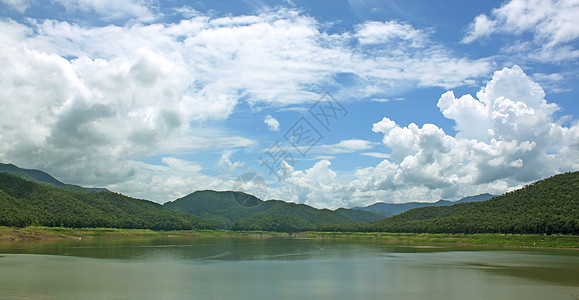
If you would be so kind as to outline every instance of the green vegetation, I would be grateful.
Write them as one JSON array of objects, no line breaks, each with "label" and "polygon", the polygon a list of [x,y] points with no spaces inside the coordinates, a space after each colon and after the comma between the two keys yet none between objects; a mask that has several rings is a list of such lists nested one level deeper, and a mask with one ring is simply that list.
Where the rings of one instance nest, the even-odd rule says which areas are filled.
[{"label": "green vegetation", "polygon": [[[499,244],[514,240],[517,245],[523,243],[524,238],[509,234],[566,234],[577,235],[579,231],[579,172],[561,174],[535,183],[516,191],[481,202],[472,202],[491,195],[480,195],[451,206],[422,207],[409,210],[399,215],[387,218],[372,211],[339,208],[335,211],[276,200],[263,201],[253,196],[240,192],[199,191],[163,205],[150,201],[136,199],[102,189],[90,189],[64,184],[43,171],[21,169],[13,165],[0,164],[0,226],[24,227],[29,226],[46,226],[58,228],[95,228],[142,229],[154,235],[153,230],[173,231],[209,229],[230,229],[241,232],[284,232],[288,233],[317,231],[316,236],[328,237],[338,235],[330,232],[356,232],[361,235],[371,234],[362,238],[385,236],[383,232],[389,232],[389,240],[395,240],[403,236],[392,237],[393,234],[413,233],[452,234],[449,238],[456,243]],[[476,234],[467,238],[468,242],[461,241],[462,237],[454,234]],[[350,233],[339,233],[350,238],[357,235]],[[415,239],[421,235],[412,235],[408,240]],[[428,239],[450,239],[436,236]],[[489,233],[510,235],[479,235]],[[530,238],[535,244],[538,238]]]},{"label": "green vegetation", "polygon": [[82,191],[97,192],[108,191],[107,189],[101,188],[87,188],[76,185],[66,184],[58,180],[49,174],[39,170],[31,169],[26,169],[20,168],[12,164],[6,164],[0,163],[0,172],[8,173],[26,180],[42,184],[46,184],[68,190],[75,191]]},{"label": "green vegetation", "polygon": [[[216,224],[223,229],[246,230],[261,230],[285,232],[312,230],[323,224],[347,224],[360,222],[380,220],[384,217],[372,212],[344,209],[333,211],[326,209],[317,209],[304,204],[298,204],[275,200],[263,201],[253,196],[240,192],[225,191],[221,192],[208,190],[195,192],[172,202],[165,203],[165,207],[178,211],[194,214],[204,218]],[[240,205],[239,202],[246,203],[251,203],[251,205]]]},{"label": "green vegetation", "polygon": [[190,214],[171,211],[156,203],[149,201],[136,199],[112,192],[100,192],[72,191],[30,181],[5,173],[0,173],[0,225],[22,227],[33,225],[69,227],[77,228],[86,227],[99,227],[147,229],[160,230],[182,230],[208,228],[216,227],[206,220]]},{"label": "green vegetation", "polygon": [[562,174],[534,183],[523,188],[483,202],[460,203],[452,206],[436,207],[426,207],[413,209],[401,214],[373,223],[347,225],[328,225],[320,226],[319,230],[328,231],[396,232],[420,233],[493,233],[532,234],[579,234],[579,172]]},{"label": "green vegetation", "polygon": [[24,228],[17,228],[0,226],[0,240],[47,240],[89,238],[126,238],[149,237],[229,237],[252,238],[297,238],[354,240],[400,244],[435,245],[486,246],[528,247],[543,248],[568,248],[579,249],[579,235],[563,235],[559,234],[549,235],[523,234],[452,234],[378,233],[352,232],[318,232],[312,231],[296,233],[290,233],[259,231],[202,230],[174,231],[156,231],[144,229],[89,228],[74,228],[54,227],[32,226]]},{"label": "green vegetation", "polygon": [[493,234],[489,233],[481,234],[451,234],[413,233],[377,233],[355,232],[307,232],[302,235],[308,238],[370,240],[381,241],[396,243],[425,244],[450,245],[496,246],[525,247],[546,247],[569,248],[579,248],[579,236],[575,235],[564,235],[560,234],[548,235],[526,234]]}]

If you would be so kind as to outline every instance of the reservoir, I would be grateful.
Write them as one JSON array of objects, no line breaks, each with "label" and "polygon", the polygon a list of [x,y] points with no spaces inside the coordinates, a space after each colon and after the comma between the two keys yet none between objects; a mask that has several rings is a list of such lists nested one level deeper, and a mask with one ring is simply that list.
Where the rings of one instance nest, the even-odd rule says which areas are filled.
[{"label": "reservoir", "polygon": [[156,237],[151,238],[85,239],[81,240],[0,242],[0,299],[7,299],[566,299],[579,300],[579,250],[404,245],[373,241],[325,240],[279,238],[261,239],[220,237],[216,238]]}]

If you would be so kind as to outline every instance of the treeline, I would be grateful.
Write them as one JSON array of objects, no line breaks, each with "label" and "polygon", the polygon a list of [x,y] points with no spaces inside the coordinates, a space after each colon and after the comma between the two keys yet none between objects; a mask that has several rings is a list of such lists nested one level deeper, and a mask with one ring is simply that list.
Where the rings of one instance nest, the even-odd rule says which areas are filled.
[{"label": "treeline", "polygon": [[[315,230],[319,226],[323,224],[346,224],[358,221],[337,211],[333,211],[326,209],[317,209],[304,204],[298,204],[279,201],[281,204],[267,210],[237,221],[232,225],[231,229],[244,231],[257,230],[283,232],[294,232]],[[368,213],[360,211],[359,217],[363,218],[368,216],[362,213]]]},{"label": "treeline", "polygon": [[100,192],[72,191],[44,184],[35,183],[6,173],[0,173],[0,225],[22,227],[33,225],[70,227],[74,228],[91,227],[102,227],[136,229],[171,230],[212,229],[215,225],[199,217],[186,213],[169,210],[158,204],[150,201],[131,198],[123,195],[106,191]]},{"label": "treeline", "polygon": [[442,207],[427,207],[413,209],[399,215],[388,218],[381,221],[363,224],[339,225],[322,225],[317,230],[326,231],[343,231],[417,233],[496,233],[531,234],[579,234],[579,172],[558,174],[550,178],[533,183],[521,189],[504,194],[483,202],[465,203]]},{"label": "treeline", "polygon": [[315,229],[317,227],[301,218],[279,214],[264,213],[260,213],[249,218],[243,219],[236,222],[232,225],[231,230],[238,231],[262,231],[285,232],[291,233],[295,232],[310,231]]}]

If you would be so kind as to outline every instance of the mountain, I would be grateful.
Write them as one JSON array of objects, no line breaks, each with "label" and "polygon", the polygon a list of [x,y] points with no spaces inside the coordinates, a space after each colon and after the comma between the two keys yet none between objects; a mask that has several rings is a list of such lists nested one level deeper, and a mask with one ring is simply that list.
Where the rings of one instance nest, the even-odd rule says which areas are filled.
[{"label": "mountain", "polygon": [[206,190],[195,192],[177,200],[165,203],[164,206],[171,209],[196,215],[204,218],[216,224],[221,228],[229,228],[237,230],[258,230],[291,231],[312,229],[321,224],[345,224],[380,220],[384,217],[373,212],[355,211],[347,209],[340,209],[333,211],[326,209],[317,209],[304,204],[298,204],[275,200],[264,201],[253,196],[242,192],[226,191],[214,191]]},{"label": "mountain", "polygon": [[334,211],[339,213],[343,215],[361,222],[371,222],[381,220],[388,216],[385,216],[377,212],[361,210],[341,208],[339,208],[335,210]]},{"label": "mountain", "polygon": [[69,190],[76,191],[85,191],[96,192],[109,191],[104,188],[87,188],[76,185],[66,184],[58,180],[49,174],[45,172],[39,170],[33,169],[26,169],[20,168],[15,165],[11,164],[6,164],[0,163],[0,172],[8,173],[22,178],[26,180],[41,183],[52,185],[58,187]]},{"label": "mountain", "polygon": [[321,230],[350,231],[432,233],[502,233],[525,234],[579,234],[579,172],[560,174],[528,185],[521,189],[498,196],[486,201],[461,203],[450,206],[428,207],[415,208],[401,214],[372,223],[341,226],[322,226]]},{"label": "mountain", "polygon": [[302,204],[287,203],[279,200],[264,201],[254,196],[240,192],[230,191],[223,192],[209,191],[199,191],[171,202],[161,205],[150,201],[135,199],[103,189],[86,188],[61,182],[49,174],[38,170],[23,169],[11,164],[0,164],[0,225],[16,226],[39,225],[54,226],[85,227],[145,228],[166,230],[173,229],[212,228],[216,225],[220,228],[233,228],[239,230],[262,230],[289,231],[313,229],[320,224],[346,224],[381,220],[383,216],[373,212],[344,209],[333,211],[325,209],[318,209]]},{"label": "mountain", "polygon": [[412,202],[399,204],[395,204],[380,202],[364,207],[357,207],[351,209],[355,210],[359,210],[372,211],[381,214],[385,216],[391,216],[396,215],[415,208],[435,206],[448,206],[461,203],[484,201],[491,199],[493,195],[486,193],[475,196],[466,197],[454,202],[446,200],[440,200],[436,202],[430,203],[416,202]]},{"label": "mountain", "polygon": [[[76,191],[65,189],[51,185],[28,180],[1,171],[0,176],[0,225],[22,227],[31,225],[72,227],[76,228],[85,227],[138,228],[160,230],[174,230],[205,229],[216,228],[213,224],[199,217],[190,214],[168,210],[161,205],[151,201],[135,199],[119,194],[107,191],[91,192],[80,190]],[[28,172],[24,174],[34,178]]]}]

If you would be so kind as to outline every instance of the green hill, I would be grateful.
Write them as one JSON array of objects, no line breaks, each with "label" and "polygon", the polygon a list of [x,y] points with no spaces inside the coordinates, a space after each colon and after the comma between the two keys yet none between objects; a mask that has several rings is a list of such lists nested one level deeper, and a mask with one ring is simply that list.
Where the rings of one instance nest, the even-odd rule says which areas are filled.
[{"label": "green hill", "polygon": [[386,215],[382,213],[374,211],[369,211],[354,209],[339,208],[334,211],[353,219],[354,219],[361,222],[371,222],[381,220],[385,218],[390,216],[391,215]]},{"label": "green hill", "polygon": [[290,203],[278,200],[263,201],[253,196],[241,192],[223,191],[211,191],[207,190],[195,192],[177,200],[165,203],[164,206],[175,210],[193,214],[204,218],[216,224],[221,228],[240,230],[257,230],[290,231],[314,229],[320,224],[343,224],[381,220],[382,216],[372,212],[358,211],[353,211],[346,209],[341,209],[334,211],[323,209],[317,209],[307,205]]},{"label": "green hill", "polygon": [[26,180],[41,183],[47,184],[69,190],[74,191],[85,191],[96,192],[109,191],[104,188],[87,188],[76,185],[66,184],[60,181],[49,174],[40,170],[30,169],[24,169],[12,164],[6,164],[0,163],[0,172],[8,173],[19,177]]},{"label": "green hill", "polygon": [[554,233],[579,234],[579,172],[561,174],[537,182],[515,191],[480,202],[474,202],[491,195],[481,195],[450,206],[423,207],[411,209],[398,215],[388,218],[371,211],[341,208],[336,210],[319,209],[303,204],[290,203],[278,200],[264,201],[246,193],[230,191],[199,191],[163,205],[150,201],[136,199],[101,189],[88,189],[63,183],[43,171],[22,169],[12,165],[0,164],[0,226],[16,226],[21,227],[31,225],[81,227],[142,228],[158,230],[176,230],[222,228],[237,230],[259,230],[292,232],[309,230],[342,231],[433,233],[515,233],[550,234]]},{"label": "green hill", "polygon": [[138,228],[145,228],[157,230],[166,230],[214,228],[213,224],[194,215],[176,212],[166,209],[161,205],[150,201],[135,199],[119,194],[106,191],[99,192],[73,191],[31,181],[6,173],[0,173],[0,225],[22,227],[32,225],[73,227],[77,228],[84,227]]},{"label": "green hill", "polygon": [[402,214],[379,221],[367,224],[340,226],[321,226],[321,230],[342,231],[395,232],[422,233],[492,233],[545,234],[561,233],[566,234],[579,234],[579,172],[558,175],[531,184],[521,189],[504,194],[483,202],[474,202],[457,204],[450,206],[414,208]]}]

